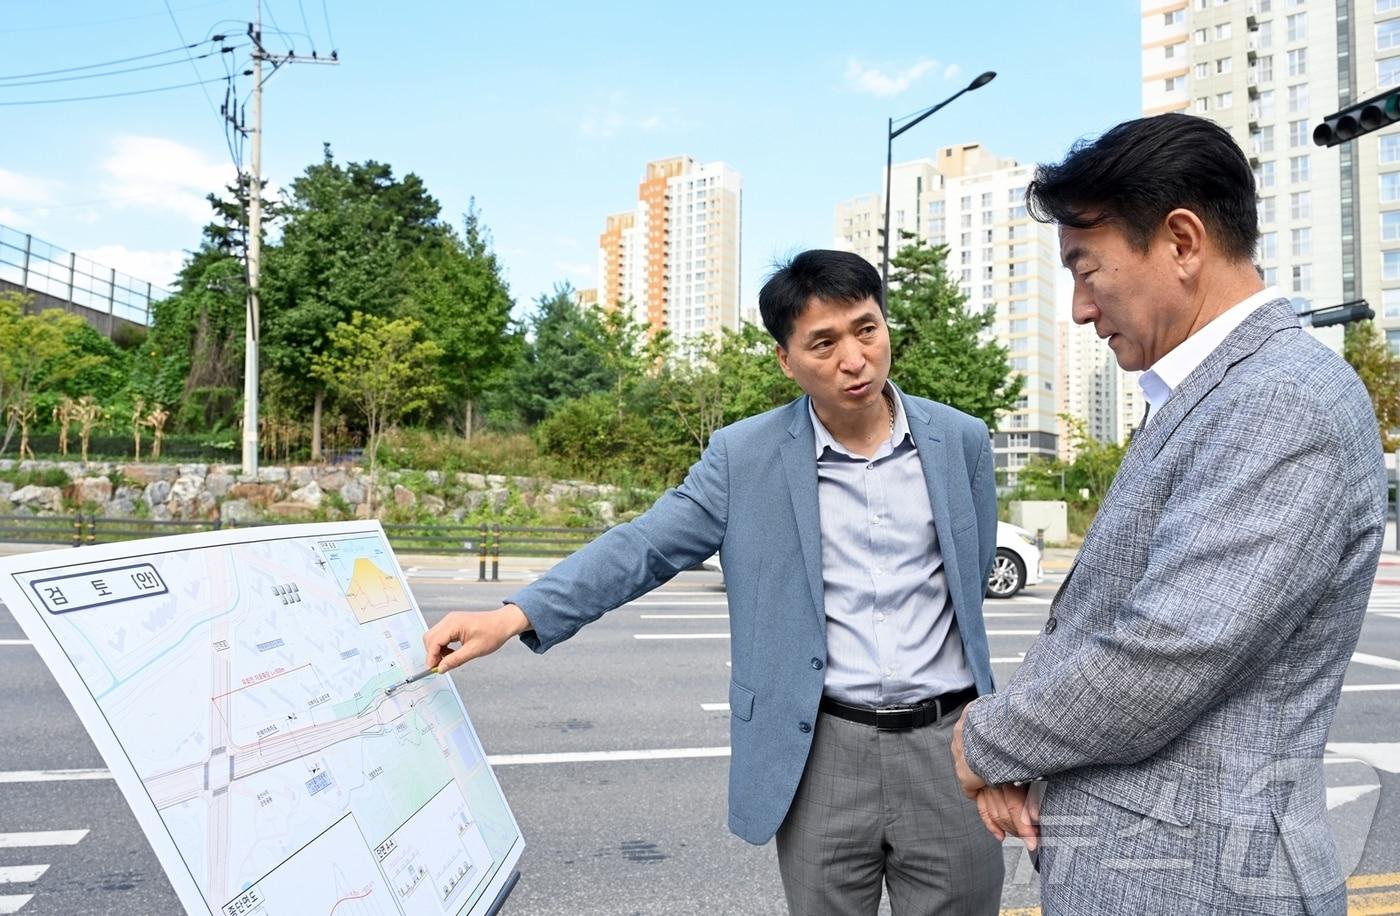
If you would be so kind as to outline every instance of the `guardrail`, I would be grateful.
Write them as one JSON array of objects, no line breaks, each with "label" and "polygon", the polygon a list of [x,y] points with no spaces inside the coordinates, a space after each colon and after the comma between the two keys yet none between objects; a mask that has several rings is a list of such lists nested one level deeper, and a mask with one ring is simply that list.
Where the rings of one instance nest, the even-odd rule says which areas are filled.
[{"label": "guardrail", "polygon": [[[418,553],[477,555],[480,581],[487,581],[487,562],[491,564],[490,581],[497,581],[501,556],[554,558],[568,555],[608,530],[604,527],[526,527],[491,525],[447,525],[427,524],[389,524],[383,526],[393,548]],[[0,516],[0,542],[80,546],[234,527],[217,520],[164,520],[98,516],[94,514],[73,513],[47,516]]]}]

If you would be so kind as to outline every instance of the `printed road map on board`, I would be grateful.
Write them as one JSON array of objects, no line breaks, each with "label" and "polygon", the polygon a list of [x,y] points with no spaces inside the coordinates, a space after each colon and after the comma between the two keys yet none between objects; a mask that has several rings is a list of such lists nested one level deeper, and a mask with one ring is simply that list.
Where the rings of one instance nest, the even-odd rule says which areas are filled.
[{"label": "printed road map on board", "polygon": [[450,677],[427,677],[386,697],[385,689],[424,667],[424,622],[378,523],[338,523],[224,531],[13,557],[0,561],[0,595],[47,662],[111,768],[188,911],[233,916],[350,916],[485,913],[508,878],[525,844]]}]

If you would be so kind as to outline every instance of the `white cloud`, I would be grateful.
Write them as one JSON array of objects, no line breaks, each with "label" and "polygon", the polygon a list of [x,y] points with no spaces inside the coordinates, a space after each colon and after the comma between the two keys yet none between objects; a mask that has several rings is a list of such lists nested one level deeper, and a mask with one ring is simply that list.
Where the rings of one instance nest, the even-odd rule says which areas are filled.
[{"label": "white cloud", "polygon": [[938,66],[937,61],[925,58],[906,68],[889,73],[876,67],[867,65],[854,58],[848,62],[845,77],[857,90],[881,97],[889,97],[902,93],[921,77]]},{"label": "white cloud", "polygon": [[122,201],[121,205],[173,211],[199,224],[209,221],[210,212],[205,195],[220,192],[236,178],[232,164],[208,156],[201,150],[159,137],[123,136],[116,139],[112,153],[99,165],[106,177],[102,193]]},{"label": "white cloud", "polygon": [[606,94],[602,103],[588,110],[579,121],[578,129],[584,136],[598,138],[609,138],[626,131],[654,132],[665,129],[680,129],[692,127],[691,123],[680,117],[675,109],[666,109],[641,115],[629,112],[625,93],[615,90]]},{"label": "white cloud", "polygon": [[40,178],[0,169],[0,198],[9,203],[40,205],[53,203],[56,194],[62,187],[62,183],[55,180]]},{"label": "white cloud", "polygon": [[114,268],[121,273],[168,289],[172,286],[185,258],[184,252],[178,250],[162,251],[150,251],[132,250],[121,244],[113,244],[77,251],[80,257],[87,258],[103,267]]},{"label": "white cloud", "polygon": [[957,78],[961,72],[958,64],[949,64],[945,69],[943,75],[943,80],[952,80]]}]

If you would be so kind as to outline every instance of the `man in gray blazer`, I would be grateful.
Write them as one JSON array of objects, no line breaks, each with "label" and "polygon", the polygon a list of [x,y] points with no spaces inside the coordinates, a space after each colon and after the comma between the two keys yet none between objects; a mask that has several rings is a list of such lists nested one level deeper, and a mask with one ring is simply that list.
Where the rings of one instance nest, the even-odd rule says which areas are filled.
[{"label": "man in gray blazer", "polygon": [[718,551],[726,574],[731,634],[729,829],[754,845],[776,837],[780,870],[790,911],[803,914],[875,914],[884,882],[895,914],[996,914],[1003,876],[1001,851],[958,786],[949,755],[953,722],[966,701],[993,688],[981,603],[995,548],[996,511],[992,458],[985,424],[941,404],[901,394],[889,380],[890,346],[876,270],[854,253],[816,250],[799,254],[770,278],[760,292],[760,310],[783,371],[807,393],[793,403],[718,430],[684,481],[635,521],[614,528],[488,613],[452,613],[425,635],[429,663],[445,670],[495,650],[517,633],[537,653],[553,647],[599,616],[648,592]]},{"label": "man in gray blazer", "polygon": [[[1227,131],[1200,118],[1169,115],[1126,122],[1039,171],[1026,196],[1038,219],[1059,223],[1062,259],[1074,275],[1073,318],[1094,325],[1125,370],[1139,370],[1149,410],[1053,604],[1044,630],[1006,689],[965,709],[954,750],[965,791],[1009,783],[1000,799],[1016,799],[1016,785],[1047,778],[1041,805],[1040,869],[1046,914],[1344,914],[1345,885],[1327,823],[1322,757],[1345,671],[1358,638],[1378,560],[1386,507],[1386,483],[1375,413],[1361,381],[1342,359],[1301,328],[1287,300],[1263,284],[1251,261],[1258,235],[1254,182],[1249,165]],[[1004,830],[1017,813],[998,801],[986,807]]]}]

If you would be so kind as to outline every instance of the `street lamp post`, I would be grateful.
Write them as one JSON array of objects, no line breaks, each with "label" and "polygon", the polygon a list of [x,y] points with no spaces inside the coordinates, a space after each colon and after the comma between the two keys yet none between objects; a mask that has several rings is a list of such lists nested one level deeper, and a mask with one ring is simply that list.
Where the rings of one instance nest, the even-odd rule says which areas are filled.
[{"label": "street lamp post", "polygon": [[955,100],[965,93],[980,88],[994,79],[997,74],[993,71],[986,71],[977,76],[970,84],[943,101],[923,111],[910,116],[900,128],[894,129],[893,118],[888,119],[887,132],[887,158],[882,255],[881,282],[882,306],[888,310],[888,278],[891,240],[890,235],[890,201],[892,177],[892,144],[894,139]]}]

